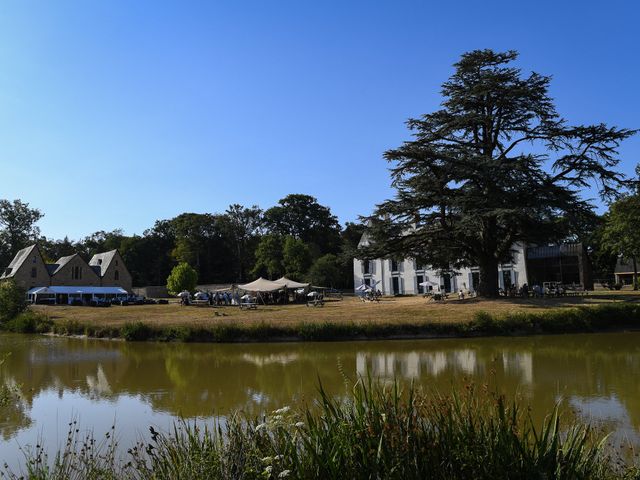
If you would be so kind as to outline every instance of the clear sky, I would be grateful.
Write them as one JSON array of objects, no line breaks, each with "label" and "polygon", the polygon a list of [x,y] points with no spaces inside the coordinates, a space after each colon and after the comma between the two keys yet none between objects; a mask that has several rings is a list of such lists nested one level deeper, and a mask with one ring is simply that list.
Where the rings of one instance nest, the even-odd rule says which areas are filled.
[{"label": "clear sky", "polygon": [[[20,198],[47,214],[39,226],[48,237],[77,239],[98,230],[121,228],[128,234],[141,233],[157,220],[185,212],[222,212],[231,202],[268,208],[288,193],[307,193],[332,209],[342,223],[371,212],[373,205],[392,195],[383,152],[409,138],[403,122],[409,117],[436,110],[440,102],[439,88],[461,53],[474,49],[519,50],[521,68],[554,76],[551,89],[560,113],[572,123],[606,123],[631,128],[640,128],[640,7],[636,2],[542,1],[531,2],[425,1],[178,1],[55,1],[5,0],[0,3],[0,198]],[[622,147],[622,169],[629,174],[640,160],[640,137],[634,137]]]}]

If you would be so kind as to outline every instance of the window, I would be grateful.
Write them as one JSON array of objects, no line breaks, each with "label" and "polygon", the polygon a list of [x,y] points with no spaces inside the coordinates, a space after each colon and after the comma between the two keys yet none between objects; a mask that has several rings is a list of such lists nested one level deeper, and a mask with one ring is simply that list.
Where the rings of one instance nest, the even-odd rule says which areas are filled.
[{"label": "window", "polygon": [[98,265],[102,265],[102,259],[98,259]]},{"label": "window", "polygon": [[114,278],[115,280],[119,280],[119,271],[117,270],[115,270],[114,274]]},{"label": "window", "polygon": [[118,266],[118,260],[115,260],[115,265]]},{"label": "window", "polygon": [[424,285],[420,285],[424,282],[424,276],[422,275],[417,275],[416,280],[417,284],[417,288],[418,294],[423,294],[425,293],[424,289]]},{"label": "window", "polygon": [[364,273],[366,275],[371,273],[371,263],[369,260],[365,260],[363,263]]},{"label": "window", "polygon": [[35,255],[32,260],[32,264],[33,263],[35,264],[37,260],[37,258]]},{"label": "window", "polygon": [[82,278],[82,268],[78,266],[74,266],[76,267],[72,267],[72,270],[71,275],[72,279],[77,280]]},{"label": "window", "polygon": [[35,267],[33,267],[31,271],[31,278],[37,278],[37,268]]},{"label": "window", "polygon": [[392,259],[391,262],[391,271],[395,272],[399,271],[401,262],[396,259]]}]

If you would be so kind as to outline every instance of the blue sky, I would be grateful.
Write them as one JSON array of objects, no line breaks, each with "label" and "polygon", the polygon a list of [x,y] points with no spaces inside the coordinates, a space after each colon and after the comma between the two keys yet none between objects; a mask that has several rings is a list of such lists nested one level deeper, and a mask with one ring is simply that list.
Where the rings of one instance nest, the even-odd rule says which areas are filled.
[{"label": "blue sky", "polygon": [[[560,113],[572,123],[606,123],[632,128],[640,128],[640,41],[637,36],[640,8],[633,2],[510,2],[410,2],[319,2],[291,1],[179,2],[111,0],[107,2],[6,0],[0,3],[0,198],[20,198],[47,214],[39,224],[45,236],[76,239],[98,230],[124,229],[127,234],[140,233],[157,219],[169,218],[183,212],[222,212],[231,202],[267,208],[289,193],[306,193],[317,197],[345,222],[371,212],[373,205],[392,195],[384,152],[409,138],[403,122],[408,118],[435,110],[440,103],[439,88],[461,53],[478,48],[517,49],[521,68],[553,75],[551,91]],[[629,174],[640,160],[640,136],[623,144],[621,169]]]}]

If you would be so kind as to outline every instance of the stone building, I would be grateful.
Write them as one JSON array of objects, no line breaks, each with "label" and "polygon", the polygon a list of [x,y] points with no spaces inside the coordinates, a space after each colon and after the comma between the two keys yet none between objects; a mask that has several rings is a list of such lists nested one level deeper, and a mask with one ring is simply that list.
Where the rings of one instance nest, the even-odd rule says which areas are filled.
[{"label": "stone building", "polygon": [[27,290],[44,287],[118,287],[130,292],[132,288],[132,278],[119,252],[115,250],[94,255],[88,264],[79,254],[62,257],[54,263],[46,264],[38,246],[34,244],[19,251],[9,265],[1,272],[0,279],[12,279],[19,285]]}]

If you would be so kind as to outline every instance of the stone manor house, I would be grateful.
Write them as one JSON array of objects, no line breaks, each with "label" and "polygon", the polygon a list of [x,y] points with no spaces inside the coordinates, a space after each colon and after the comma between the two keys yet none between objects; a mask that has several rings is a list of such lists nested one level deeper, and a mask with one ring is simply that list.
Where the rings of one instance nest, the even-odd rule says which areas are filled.
[{"label": "stone manor house", "polygon": [[54,263],[46,263],[38,246],[34,244],[19,251],[9,265],[1,271],[0,280],[12,279],[20,286],[32,294],[36,292],[40,295],[47,295],[65,303],[69,296],[78,296],[83,299],[97,295],[113,295],[130,292],[132,288],[132,277],[118,251],[114,250],[94,255],[88,263],[78,254],[62,257]]}]

